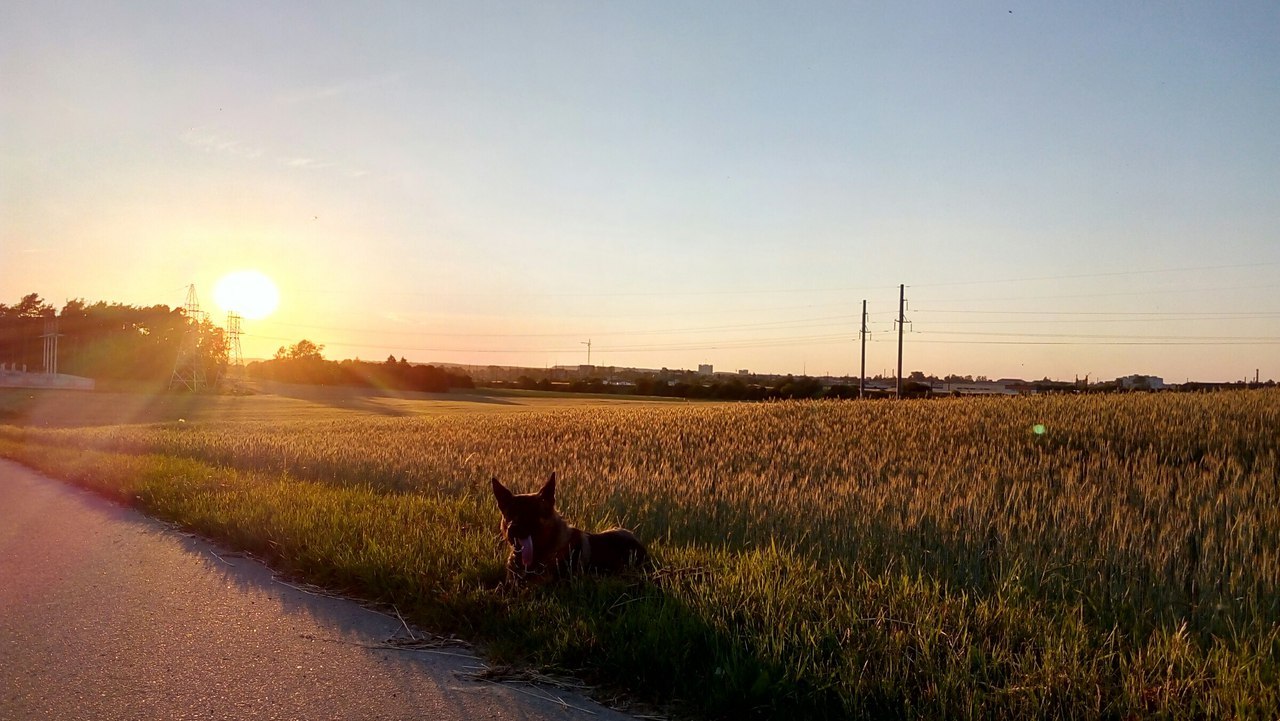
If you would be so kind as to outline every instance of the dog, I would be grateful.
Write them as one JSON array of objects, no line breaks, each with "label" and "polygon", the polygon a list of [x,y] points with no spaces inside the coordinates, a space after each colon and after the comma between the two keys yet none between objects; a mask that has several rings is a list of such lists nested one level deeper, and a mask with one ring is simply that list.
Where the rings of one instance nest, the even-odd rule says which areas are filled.
[{"label": "dog", "polygon": [[599,533],[589,533],[570,526],[555,509],[556,476],[554,471],[538,492],[529,494],[513,494],[495,476],[490,483],[502,518],[501,523],[502,536],[512,549],[506,565],[508,581],[518,583],[541,584],[578,573],[616,573],[630,566],[643,566],[649,561],[646,548],[631,531],[621,528],[610,529]]}]

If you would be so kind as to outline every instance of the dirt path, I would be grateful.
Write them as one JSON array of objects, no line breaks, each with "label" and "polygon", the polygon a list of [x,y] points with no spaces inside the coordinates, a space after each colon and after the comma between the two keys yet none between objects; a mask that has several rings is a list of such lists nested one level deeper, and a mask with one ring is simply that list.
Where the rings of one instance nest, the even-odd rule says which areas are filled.
[{"label": "dirt path", "polygon": [[212,545],[8,461],[0,460],[0,719],[516,719],[598,719],[616,721],[631,719],[561,689],[503,685],[466,678],[481,662],[462,648],[420,652],[380,648],[389,638],[407,636],[400,622],[351,602],[309,594],[275,580],[270,570],[248,558],[224,556]]}]

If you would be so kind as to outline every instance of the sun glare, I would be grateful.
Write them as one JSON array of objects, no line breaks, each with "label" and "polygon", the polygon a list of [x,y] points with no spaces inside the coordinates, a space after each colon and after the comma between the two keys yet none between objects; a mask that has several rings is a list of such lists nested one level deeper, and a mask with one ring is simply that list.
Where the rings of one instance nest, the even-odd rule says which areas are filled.
[{"label": "sun glare", "polygon": [[277,308],[279,301],[279,293],[274,283],[264,274],[255,270],[244,270],[230,273],[222,277],[216,284],[214,290],[214,300],[224,311],[236,313],[247,319],[261,319],[267,317]]}]

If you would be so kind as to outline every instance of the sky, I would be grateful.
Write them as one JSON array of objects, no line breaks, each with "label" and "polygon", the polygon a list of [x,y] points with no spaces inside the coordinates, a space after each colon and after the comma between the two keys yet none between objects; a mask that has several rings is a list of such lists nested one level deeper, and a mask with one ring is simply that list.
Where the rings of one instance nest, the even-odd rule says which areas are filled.
[{"label": "sky", "polygon": [[192,283],[215,322],[225,318],[211,291],[223,275],[252,268],[274,280],[281,300],[273,315],[243,322],[245,357],[264,357],[302,337],[324,345],[326,357],[531,366],[582,364],[857,376],[862,301],[868,309],[867,373],[891,375],[896,365],[899,286],[906,285],[904,372],[1060,379],[1152,374],[1170,381],[1280,378],[1280,29],[1280,3],[1007,3],[718,2],[116,3],[11,2],[0,5],[0,303],[34,292],[59,307],[70,298],[178,306]]}]

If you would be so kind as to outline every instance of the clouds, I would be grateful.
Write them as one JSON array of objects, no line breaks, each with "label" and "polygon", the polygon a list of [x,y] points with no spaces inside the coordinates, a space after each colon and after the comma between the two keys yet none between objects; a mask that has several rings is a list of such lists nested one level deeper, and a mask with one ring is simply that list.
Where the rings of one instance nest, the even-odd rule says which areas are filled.
[{"label": "clouds", "polygon": [[275,168],[302,173],[324,172],[353,179],[370,177],[369,170],[339,156],[351,150],[352,127],[359,124],[349,118],[351,112],[378,106],[376,99],[368,96],[371,91],[399,83],[403,76],[398,72],[388,72],[349,79],[342,79],[276,92],[268,91],[246,96],[238,103],[231,99],[225,115],[220,107],[212,122],[198,124],[177,135],[184,145],[204,153],[255,164],[259,170]]},{"label": "clouds", "polygon": [[286,92],[277,98],[277,102],[283,105],[297,105],[311,103],[359,93],[393,84],[403,78],[400,72],[391,72],[303,88]]},{"label": "clouds", "polygon": [[304,171],[326,170],[352,178],[361,178],[369,175],[368,170],[308,154],[298,154],[286,152],[274,152],[260,145],[241,140],[227,131],[211,126],[197,126],[189,129],[178,136],[181,142],[194,149],[208,153],[251,161],[269,163],[291,170]]},{"label": "clouds", "polygon": [[262,148],[245,143],[206,126],[191,128],[179,136],[181,141],[190,146],[210,153],[214,153],[249,159],[257,159],[264,156],[265,152]]},{"label": "clouds", "polygon": [[277,159],[289,168],[306,169],[321,169],[334,167],[334,164],[330,162],[307,157],[292,157],[288,158],[282,157]]}]

